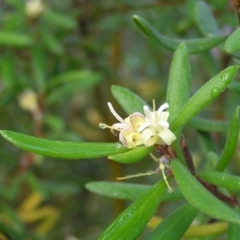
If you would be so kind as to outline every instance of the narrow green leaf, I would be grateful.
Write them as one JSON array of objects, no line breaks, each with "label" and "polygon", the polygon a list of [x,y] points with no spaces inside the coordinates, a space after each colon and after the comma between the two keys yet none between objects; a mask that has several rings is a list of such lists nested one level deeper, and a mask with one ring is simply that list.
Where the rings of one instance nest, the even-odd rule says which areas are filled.
[{"label": "narrow green leaf", "polygon": [[58,27],[67,29],[71,30],[75,28],[77,25],[74,19],[67,14],[61,13],[54,11],[50,11],[52,10],[48,9],[44,11],[42,15],[43,19],[49,24],[54,26],[58,26]]},{"label": "narrow green leaf", "polygon": [[34,82],[36,83],[39,90],[41,93],[45,88],[46,81],[47,65],[47,59],[45,49],[41,46],[37,46],[39,45],[32,47],[32,65]]},{"label": "narrow green leaf", "polygon": [[153,28],[152,28],[150,24],[142,18],[134,14],[133,19],[135,23],[145,35],[155,40],[164,47],[168,49],[168,50],[175,51],[180,43],[184,42],[186,45],[188,49],[190,54],[199,53],[208,50],[218,45],[225,40],[226,40],[227,36],[218,36],[205,38],[193,39],[175,39],[169,38],[163,35],[158,32]]},{"label": "narrow green leaf", "polygon": [[114,97],[124,110],[127,114],[131,114],[135,112],[145,113],[143,111],[143,106],[146,105],[147,105],[144,100],[143,100],[138,96],[126,88],[124,88],[119,86],[113,85],[111,89],[112,93]]},{"label": "narrow green leaf", "polygon": [[[16,84],[16,80],[14,68],[14,57],[12,53],[10,52],[6,52],[8,53],[2,53],[2,57],[0,62],[1,78],[2,83],[3,81],[4,87],[4,88],[8,90],[7,92],[10,90],[12,90],[14,85]],[[1,97],[2,99],[2,94]]]},{"label": "narrow green leaf", "polygon": [[238,82],[233,81],[233,82],[230,83],[232,84],[229,84],[228,88],[235,91],[239,94],[240,94],[240,83]]},{"label": "narrow green leaf", "polygon": [[[128,200],[134,200],[147,192],[151,187],[150,185],[135,184],[131,183],[113,182],[99,181],[97,182],[90,182],[85,185],[85,186],[88,190],[97,194],[112,198]],[[167,202],[176,200],[183,199],[183,197],[179,189],[174,189],[173,193],[165,192],[164,196],[162,200]]]},{"label": "narrow green leaf", "polygon": [[217,172],[213,171],[202,171],[199,173],[199,177],[207,181],[208,182],[218,186],[223,187],[229,190],[236,191],[240,191],[240,177],[231,175],[224,173]]},{"label": "narrow green leaf", "polygon": [[126,152],[130,150],[119,143],[104,143],[82,142],[65,142],[43,139],[34,137],[14,132],[6,130],[2,130],[0,133],[5,139],[14,145],[26,151],[51,157],[69,159],[75,159],[96,158]]},{"label": "narrow green leaf", "polygon": [[204,169],[205,170],[210,170],[212,171],[215,167],[220,157],[216,152],[212,151],[206,151],[207,153],[205,158]]},{"label": "narrow green leaf", "polygon": [[134,200],[138,197],[146,193],[151,187],[150,185],[146,185],[129,183],[115,182],[98,181],[96,182],[90,182],[85,185],[86,189],[97,194],[112,198],[128,200]]},{"label": "narrow green leaf", "polygon": [[215,35],[219,35],[221,34],[220,30],[212,13],[208,5],[202,1],[199,1],[196,5],[196,10],[195,12],[196,16],[196,20],[202,34],[208,36]]},{"label": "narrow green leaf", "polygon": [[151,152],[153,151],[153,147],[150,147],[148,148],[144,146],[142,146],[134,148],[129,151],[125,153],[118,154],[110,156],[108,156],[108,159],[116,161],[122,163],[128,164],[140,161],[141,160],[145,157]]},{"label": "narrow green leaf", "polygon": [[41,33],[41,40],[42,40],[44,45],[46,46],[48,50],[57,55],[61,55],[64,51],[62,46],[60,40],[56,38],[56,36],[50,31],[47,28],[43,27],[42,26]]},{"label": "narrow green leaf", "polygon": [[185,124],[192,118],[200,112],[208,105],[219,95],[224,91],[228,84],[232,81],[238,70],[239,66],[235,65],[227,68],[211,79],[198,90],[188,101],[182,108],[181,110],[176,117],[171,123],[171,130],[174,131],[181,127]]},{"label": "narrow green leaf", "polygon": [[225,47],[226,51],[230,53],[235,52],[236,52],[240,51],[240,44],[239,46],[240,38],[240,28],[239,28],[233,32],[227,39],[225,43]]},{"label": "narrow green leaf", "polygon": [[30,36],[27,35],[22,33],[10,32],[4,31],[0,31],[0,45],[2,45],[14,47],[23,47],[28,46],[32,44],[32,40]]},{"label": "narrow green leaf", "polygon": [[202,185],[201,185],[191,173],[176,159],[171,161],[171,165],[174,176],[182,193],[187,200],[190,204],[204,213],[212,217],[217,219],[231,222],[240,224],[240,216],[232,209],[213,195]]},{"label": "narrow green leaf", "polygon": [[223,121],[217,121],[203,118],[195,117],[189,121],[188,124],[189,126],[201,131],[208,132],[222,132],[227,131],[229,124],[229,122]]},{"label": "narrow green leaf", "polygon": [[23,237],[23,234],[18,232],[14,229],[13,228],[12,226],[9,226],[1,221],[0,224],[0,232],[7,235],[10,239],[15,239],[13,240],[17,239],[15,240],[19,239],[23,239],[24,235]]},{"label": "narrow green leaf", "polygon": [[47,94],[47,103],[52,103],[59,100],[59,98],[62,98],[67,96],[71,94],[71,96],[73,92],[78,91],[84,90],[87,88],[93,87],[95,85],[101,80],[101,76],[100,74],[88,71],[80,70],[74,70],[76,71],[71,71],[56,77],[52,79],[50,84],[49,87],[49,91],[53,89],[55,89],[54,90]]},{"label": "narrow green leaf", "polygon": [[58,75],[50,79],[48,87],[50,89],[54,87],[58,86],[62,84],[67,84],[73,82],[81,82],[82,86],[82,88],[91,86],[94,84],[99,82],[101,78],[101,74],[87,70],[72,70],[59,75]]},{"label": "narrow green leaf", "polygon": [[163,197],[164,193],[166,189],[166,185],[164,181],[161,181],[156,184],[150,189],[131,204],[127,209],[123,211],[105,231],[99,236],[98,240],[108,239],[127,240],[125,239],[131,240],[135,240],[140,234],[144,229],[146,225],[156,210]]},{"label": "narrow green leaf", "polygon": [[179,240],[188,228],[196,216],[198,212],[199,211],[192,206],[188,204],[185,204],[173,212],[159,224],[155,230],[145,239],[148,240],[164,240],[168,239],[175,240]]},{"label": "narrow green leaf", "polygon": [[240,107],[237,107],[231,119],[229,129],[227,138],[222,154],[216,167],[216,170],[222,172],[226,168],[234,153],[238,142],[238,135],[240,127],[239,115],[239,111]]},{"label": "narrow green leaf", "polygon": [[239,224],[233,223],[229,223],[229,227],[227,235],[227,240],[235,240],[240,239],[240,229]]},{"label": "narrow green leaf", "polygon": [[189,98],[190,93],[191,79],[189,59],[188,51],[186,45],[182,42],[178,47],[173,57],[171,65],[168,83],[167,93],[166,100],[169,105],[169,120],[171,123],[171,120],[175,118],[178,113]]}]

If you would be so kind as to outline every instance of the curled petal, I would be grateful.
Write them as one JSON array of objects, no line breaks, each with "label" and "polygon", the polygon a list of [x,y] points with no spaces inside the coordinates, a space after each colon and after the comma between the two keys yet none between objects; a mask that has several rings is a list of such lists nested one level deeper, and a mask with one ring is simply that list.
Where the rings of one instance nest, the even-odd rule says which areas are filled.
[{"label": "curled petal", "polygon": [[147,147],[152,146],[157,142],[158,138],[158,136],[152,129],[148,128],[144,130],[141,134],[141,139],[144,145],[147,146]]},{"label": "curled petal", "polygon": [[142,144],[142,142],[140,138],[140,134],[135,132],[131,132],[133,133],[124,133],[124,137],[126,141],[128,149],[129,148],[133,148],[137,146]]},{"label": "curled petal", "polygon": [[153,121],[152,117],[152,113],[149,108],[149,107],[145,105],[144,108],[143,106],[144,112],[145,113],[147,120],[148,118],[151,123]]},{"label": "curled petal", "polygon": [[175,139],[176,141],[176,137],[172,132],[172,131],[166,128],[164,128],[159,134],[159,136],[163,141],[165,144],[170,145],[171,145],[171,144]]},{"label": "curled petal", "polygon": [[164,110],[169,107],[169,104],[167,103],[165,103],[161,105],[157,111],[158,112],[160,113],[164,111],[162,110]]},{"label": "curled petal", "polygon": [[137,130],[140,132],[141,132],[146,128],[150,127],[152,125],[148,122],[145,122],[139,126]]},{"label": "curled petal", "polygon": [[158,110],[157,113],[157,118],[160,119],[161,119],[163,113],[165,113],[162,111],[169,107],[168,103],[164,103],[166,104],[161,105]]},{"label": "curled petal", "polygon": [[162,111],[158,118],[158,120],[160,120],[167,121],[167,120],[169,116],[169,112],[168,111],[164,111],[163,113]]},{"label": "curled petal", "polygon": [[131,114],[127,119],[126,117],[125,121],[130,127],[131,125],[131,129],[134,131],[136,131],[139,126],[145,121],[145,117],[140,113],[135,112],[137,113]]},{"label": "curled petal", "polygon": [[124,133],[122,130],[119,134],[119,140],[124,146],[129,147],[127,142],[124,137]]},{"label": "curled petal", "polygon": [[166,121],[162,121],[162,120],[158,122],[158,126],[164,127],[165,128],[169,128],[169,123]]}]

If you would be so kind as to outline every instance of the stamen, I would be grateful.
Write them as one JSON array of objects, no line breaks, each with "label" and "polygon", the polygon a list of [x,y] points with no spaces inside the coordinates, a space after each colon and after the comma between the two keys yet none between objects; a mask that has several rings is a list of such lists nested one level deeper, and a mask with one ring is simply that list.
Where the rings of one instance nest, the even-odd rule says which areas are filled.
[{"label": "stamen", "polygon": [[149,154],[152,159],[157,162],[159,162],[159,159],[158,159],[151,153]]},{"label": "stamen", "polygon": [[155,113],[156,110],[155,99],[151,100],[153,101],[153,110]]},{"label": "stamen", "polygon": [[162,156],[164,157],[162,157],[158,160],[160,161],[159,168],[161,170],[163,177],[164,180],[168,188],[169,193],[172,193],[173,191],[173,190],[169,184],[167,180],[167,177],[166,177],[164,169],[165,169],[167,162],[168,164],[168,159],[167,161],[166,157]]},{"label": "stamen", "polygon": [[108,106],[110,110],[115,117],[119,122],[124,123],[124,120],[117,114],[112,105],[109,101],[108,103]]},{"label": "stamen", "polygon": [[130,175],[123,177],[119,177],[115,179],[122,180],[138,177],[145,176],[147,175],[147,176],[151,175],[156,174],[156,171],[149,171],[145,173],[139,173],[134,175]]}]

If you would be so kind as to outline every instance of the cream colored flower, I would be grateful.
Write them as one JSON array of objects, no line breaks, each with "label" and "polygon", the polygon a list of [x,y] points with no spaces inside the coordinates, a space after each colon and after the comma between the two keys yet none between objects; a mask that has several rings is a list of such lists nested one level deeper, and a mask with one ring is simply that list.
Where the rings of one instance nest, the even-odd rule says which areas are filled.
[{"label": "cream colored flower", "polygon": [[29,0],[26,2],[25,9],[25,10],[28,16],[32,18],[36,18],[44,11],[45,7],[45,6],[41,0]]},{"label": "cream colored flower", "polygon": [[112,133],[116,135],[116,132],[120,132],[119,135],[119,139],[122,144],[129,148],[133,148],[139,145],[143,144],[141,140],[140,134],[141,133],[137,130],[144,121],[145,117],[140,113],[136,112],[132,114],[128,117],[124,119],[119,116],[114,109],[111,103],[108,103],[108,106],[111,112],[114,116],[119,122],[120,123],[116,123],[111,126],[109,126],[103,123],[98,124],[102,129],[109,128],[111,129]]},{"label": "cream colored flower", "polygon": [[166,103],[162,105],[161,105],[157,111],[155,111],[155,105],[153,111],[150,111],[149,107],[148,106],[144,106],[144,110],[145,114],[146,115],[145,120],[138,129],[138,130],[141,134],[141,140],[145,146],[149,147],[155,144],[162,144],[171,145],[171,144],[175,139],[176,141],[176,136],[169,129],[169,124],[167,120],[169,116],[169,112],[164,110],[170,106]]},{"label": "cream colored flower", "polygon": [[38,107],[37,98],[37,94],[31,89],[26,89],[22,94],[18,96],[19,105],[20,105],[22,109],[32,112],[34,112],[36,111]]}]

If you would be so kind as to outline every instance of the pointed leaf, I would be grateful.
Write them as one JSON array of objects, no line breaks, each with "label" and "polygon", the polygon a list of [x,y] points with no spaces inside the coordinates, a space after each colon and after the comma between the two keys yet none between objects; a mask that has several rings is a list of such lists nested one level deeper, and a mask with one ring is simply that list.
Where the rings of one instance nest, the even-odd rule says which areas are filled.
[{"label": "pointed leaf", "polygon": [[75,159],[96,158],[129,151],[130,150],[119,143],[108,143],[78,142],[80,143],[74,142],[65,142],[43,139],[34,137],[6,130],[2,130],[0,133],[5,139],[14,145],[26,151],[51,157],[70,159]]},{"label": "pointed leaf", "polygon": [[45,49],[41,46],[37,46],[39,45],[32,47],[32,61],[33,77],[36,85],[39,91],[39,92],[43,92],[45,90],[45,86],[47,81],[46,77],[47,67],[47,56]]},{"label": "pointed leaf", "polygon": [[194,117],[194,118],[190,120],[188,124],[189,126],[201,131],[208,132],[222,132],[227,131],[229,124],[229,122],[223,121],[217,121],[204,118],[196,117]]},{"label": "pointed leaf", "polygon": [[121,87],[119,86],[113,85],[111,89],[112,93],[114,97],[118,102],[127,114],[131,114],[135,112],[145,113],[143,111],[143,106],[148,104],[138,96],[126,88]]},{"label": "pointed leaf", "polygon": [[127,240],[125,239],[131,240],[135,240],[140,234],[144,229],[146,225],[156,210],[163,197],[164,193],[166,189],[166,185],[164,181],[161,181],[156,184],[150,189],[131,204],[127,209],[123,211],[105,231],[99,236],[98,240],[108,239]]},{"label": "pointed leaf", "polygon": [[155,230],[145,239],[148,240],[164,240],[168,239],[175,240],[179,240],[188,228],[196,216],[198,212],[198,210],[190,205],[189,204],[185,204],[173,212],[159,224]]},{"label": "pointed leaf", "polygon": [[234,223],[230,223],[229,226],[227,237],[227,240],[235,240],[240,239],[240,229],[239,224]]},{"label": "pointed leaf", "polygon": [[231,222],[240,224],[240,216],[232,209],[213,195],[204,187],[199,183],[196,179],[179,161],[175,159],[176,160],[171,160],[171,165],[174,176],[177,182],[179,187],[183,194],[190,204],[204,213],[212,217],[217,219]]},{"label": "pointed leaf", "polygon": [[239,46],[240,38],[240,28],[239,28],[233,32],[227,39],[225,43],[225,49],[230,53],[240,51],[240,44]]},{"label": "pointed leaf", "polygon": [[4,45],[14,47],[21,47],[28,46],[32,44],[32,40],[30,36],[27,35],[22,33],[10,32],[4,31],[0,31],[0,45]]},{"label": "pointed leaf", "polygon": [[135,23],[145,35],[155,40],[160,44],[169,50],[174,51],[175,51],[180,43],[184,42],[186,45],[190,53],[194,54],[195,53],[199,53],[207,50],[213,48],[213,47],[218,45],[225,40],[226,40],[227,36],[220,36],[204,38],[196,39],[172,39],[165,36],[156,31],[154,28],[152,28],[150,24],[142,18],[134,14],[133,19]]},{"label": "pointed leaf", "polygon": [[213,171],[203,171],[199,173],[199,177],[200,177],[208,182],[218,186],[226,188],[229,190],[236,191],[240,191],[240,177],[227,174]]},{"label": "pointed leaf", "polygon": [[229,84],[228,88],[235,91],[239,94],[240,94],[240,83],[238,82],[233,81],[233,82],[230,83],[232,84]]},{"label": "pointed leaf", "polygon": [[50,79],[50,82],[48,87],[49,89],[57,86],[63,84],[68,84],[72,82],[80,82],[82,83],[82,87],[80,88],[83,88],[91,86],[94,84],[99,82],[101,78],[101,75],[98,73],[93,72],[88,70],[71,70],[71,71],[58,75],[53,78]]},{"label": "pointed leaf", "polygon": [[215,35],[219,35],[221,34],[220,30],[212,13],[208,5],[205,3],[201,1],[199,1],[196,5],[196,20],[200,29],[201,33],[207,36]]},{"label": "pointed leaf", "polygon": [[239,66],[235,65],[227,68],[211,79],[200,88],[188,101],[182,108],[181,110],[176,117],[171,123],[171,130],[174,131],[181,127],[185,124],[192,118],[200,112],[208,105],[219,95],[224,91],[228,84],[232,81],[236,74],[238,70]]},{"label": "pointed leaf", "polygon": [[122,163],[128,164],[140,161],[141,160],[145,157],[151,152],[153,151],[153,147],[149,147],[141,146],[139,147],[134,148],[129,151],[125,153],[117,154],[110,156],[108,156],[108,159],[116,161]]},{"label": "pointed leaf", "polygon": [[[135,184],[131,183],[113,182],[99,181],[97,182],[90,182],[85,185],[85,186],[88,190],[97,194],[112,198],[128,200],[134,200],[147,192],[151,187],[150,185]],[[173,189],[175,190],[171,193],[167,192],[166,191],[162,200],[163,201],[171,201],[176,200],[183,199],[183,197],[181,193],[178,189]]]},{"label": "pointed leaf", "polygon": [[182,106],[186,103],[189,98],[190,93],[191,79],[189,59],[188,51],[186,45],[182,42],[178,47],[173,57],[171,65],[168,83],[167,93],[166,100],[169,105],[169,113],[170,113],[168,122],[169,121],[170,121],[176,117],[177,113],[181,110]]},{"label": "pointed leaf", "polygon": [[68,14],[60,13],[55,11],[51,11],[49,8],[43,12],[42,17],[47,23],[49,25],[57,26],[61,28],[69,29],[70,30],[76,28],[77,25],[74,19]]},{"label": "pointed leaf", "polygon": [[55,35],[51,31],[44,27],[42,27],[41,32],[41,39],[48,50],[57,55],[59,55],[63,54],[64,50],[62,45],[61,44],[60,40],[57,39]]},{"label": "pointed leaf", "polygon": [[238,134],[240,129],[239,112],[240,107],[237,107],[232,117],[230,124],[227,138],[222,154],[216,167],[216,170],[219,171],[224,171],[224,170],[227,166],[233,155],[237,146],[238,140]]}]

